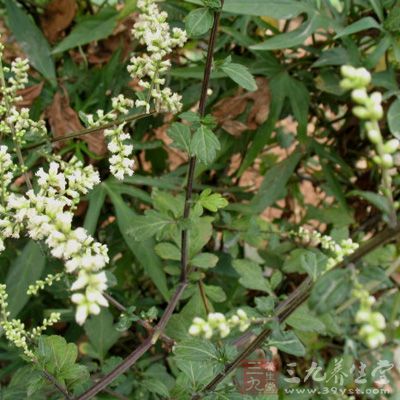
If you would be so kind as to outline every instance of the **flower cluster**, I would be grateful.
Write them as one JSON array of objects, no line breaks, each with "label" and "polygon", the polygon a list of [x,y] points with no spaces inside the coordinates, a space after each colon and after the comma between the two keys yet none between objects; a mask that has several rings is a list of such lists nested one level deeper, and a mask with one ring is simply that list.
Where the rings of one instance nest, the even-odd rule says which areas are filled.
[{"label": "flower cluster", "polygon": [[298,231],[290,231],[291,235],[298,237],[307,242],[313,241],[315,245],[321,245],[322,249],[329,251],[331,253],[331,257],[328,258],[326,267],[328,271],[329,270],[336,266],[340,262],[344,261],[345,257],[351,254],[359,248],[359,244],[354,242],[350,239],[351,238],[343,240],[338,244],[331,236],[327,235],[323,235],[319,232],[315,231],[312,232],[300,227]]},{"label": "flower cluster", "polygon": [[171,65],[170,61],[165,59],[172,51],[176,47],[182,47],[185,43],[187,39],[186,32],[178,28],[171,29],[167,22],[168,14],[160,11],[154,0],[138,0],[137,5],[141,12],[138,21],[134,26],[132,33],[141,44],[145,45],[148,53],[142,56],[132,57],[128,70],[133,79],[138,78],[140,86],[148,90],[148,96],[146,100],[142,99],[136,101],[136,107],[145,107],[148,114],[150,112],[151,104],[151,99],[153,100],[157,111],[163,111],[176,113],[180,111],[182,106],[181,101],[181,96],[174,92],[168,87],[164,86],[166,82],[164,76],[169,69]]},{"label": "flower cluster", "polygon": [[[78,277],[70,289],[74,291],[84,289],[84,293],[74,294],[71,299],[78,305],[76,315],[77,322],[82,324],[89,314],[98,314],[101,306],[107,306],[108,304],[102,293],[107,288],[105,272],[98,272],[105,267],[109,260],[107,247],[97,242],[82,228],[72,228],[73,212],[64,210],[78,202],[81,194],[87,193],[91,189],[99,182],[99,178],[92,166],[83,167],[75,158],[69,163],[62,161],[58,162],[52,161],[47,172],[40,168],[37,174],[40,185],[40,189],[36,194],[32,189],[22,196],[5,191],[3,208],[8,212],[0,216],[0,240],[10,237],[18,238],[22,230],[26,230],[31,238],[38,241],[44,240],[50,250],[52,256],[64,260],[67,273],[77,273]],[[11,167],[9,155],[2,158],[10,171]]]},{"label": "flower cluster", "polygon": [[32,351],[29,347],[29,342],[41,335],[42,332],[59,321],[61,317],[59,313],[51,313],[49,317],[43,320],[42,325],[34,328],[30,331],[27,331],[24,324],[19,320],[15,319],[9,320],[8,301],[7,303],[8,296],[6,289],[6,285],[0,284],[0,311],[1,313],[0,326],[4,331],[6,339],[12,343],[18,348],[22,349],[26,357],[32,360],[34,359],[34,355]]},{"label": "flower cluster", "polygon": [[[123,180],[126,175],[131,176],[133,173],[134,160],[131,158],[134,147],[126,142],[131,136],[123,131],[125,123],[120,123],[109,129],[104,129],[104,135],[108,141],[108,149],[112,155],[109,159],[110,167],[110,171],[118,180]],[[122,94],[112,99],[112,110],[105,114],[103,110],[97,110],[96,118],[92,115],[86,115],[89,127],[98,127],[104,124],[116,121],[119,115],[127,115],[134,105],[133,101],[124,97]]]},{"label": "flower cluster", "polygon": [[364,339],[368,347],[374,349],[385,343],[386,339],[384,333],[382,332],[386,326],[385,318],[380,312],[372,311],[372,307],[375,302],[375,298],[369,294],[367,290],[362,287],[360,283],[356,280],[353,292],[353,296],[360,301],[360,307],[356,315],[355,319],[357,323],[362,324],[358,334]]},{"label": "flower cluster", "polygon": [[247,315],[244,310],[238,309],[236,313],[228,319],[221,313],[212,313],[208,314],[207,320],[197,317],[194,318],[192,324],[189,329],[189,334],[193,336],[202,336],[209,340],[216,331],[222,339],[226,337],[230,334],[232,328],[238,327],[241,332],[243,332],[248,329],[251,323],[251,319]]},{"label": "flower cluster", "polygon": [[352,90],[351,96],[353,100],[357,105],[353,110],[354,115],[360,119],[366,121],[365,126],[368,137],[375,146],[377,154],[373,159],[375,163],[387,169],[393,167],[394,164],[392,154],[396,152],[399,148],[400,142],[396,139],[389,139],[385,143],[381,134],[378,122],[383,117],[382,96],[380,92],[373,92],[370,96],[367,92],[367,88],[371,81],[371,75],[365,68],[356,68],[349,66],[343,66],[341,71],[344,78],[341,82],[341,86],[345,89]]},{"label": "flower cluster", "polygon": [[[17,109],[17,104],[22,98],[17,95],[17,91],[25,88],[28,81],[28,75],[29,65],[27,59],[16,58],[11,64],[11,69],[2,66],[2,61],[4,46],[0,43],[0,80],[2,96],[0,102],[0,134],[7,136],[12,136],[14,142],[18,145],[24,144],[27,133],[36,134],[43,136],[47,133],[44,121],[35,122],[29,118],[29,110],[26,108]],[[6,80],[4,74],[10,72],[10,77]]]},{"label": "flower cluster", "polygon": [[34,284],[30,285],[29,286],[27,292],[28,295],[37,295],[37,293],[41,290],[42,290],[47,286],[52,286],[54,282],[57,282],[61,280],[64,274],[63,273],[59,273],[55,274],[48,274],[44,280],[37,280]]}]

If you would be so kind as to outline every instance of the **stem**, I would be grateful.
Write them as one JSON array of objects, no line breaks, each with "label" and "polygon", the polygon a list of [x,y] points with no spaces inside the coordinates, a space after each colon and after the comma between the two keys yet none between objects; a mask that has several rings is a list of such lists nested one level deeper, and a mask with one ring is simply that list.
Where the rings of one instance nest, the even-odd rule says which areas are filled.
[{"label": "stem", "polygon": [[162,317],[156,326],[153,334],[149,336],[146,340],[112,371],[106,375],[98,382],[77,398],[75,400],[87,400],[91,399],[104,389],[115,379],[124,373],[135,364],[137,360],[151,348],[157,341],[160,335],[159,333],[163,331],[168,322],[180,299],[180,298],[187,286],[187,282],[179,284],[177,289],[173,297],[170,301]]},{"label": "stem", "polygon": [[[214,51],[218,30],[221,12],[220,10],[214,13],[214,21],[211,33],[210,35],[206,62],[202,86],[198,113],[202,119],[206,114],[206,105],[208,94],[207,96],[211,75]],[[186,195],[184,208],[183,219],[186,220],[190,217],[190,212],[193,189],[194,176],[196,165],[196,157],[191,155],[189,162],[188,181],[186,191]],[[187,280],[188,271],[188,244],[189,234],[188,229],[182,229],[181,240],[181,280]],[[224,0],[221,0],[221,11],[224,4]]]},{"label": "stem", "polygon": [[[182,244],[181,261],[182,271],[179,284],[164,313],[151,335],[123,361],[113,370],[75,400],[87,400],[91,399],[108,386],[112,381],[132,367],[140,357],[148,351],[158,340],[161,336],[173,313],[180,299],[188,284],[187,276],[189,271],[188,260],[188,232],[186,228],[182,232]],[[220,11],[214,13],[214,22],[209,41],[206,67],[202,86],[199,110],[199,114],[203,117],[205,113],[207,94],[211,73],[212,63],[215,44],[219,23],[220,15]],[[192,195],[193,190],[194,174],[196,163],[195,157],[191,157],[189,164],[188,178],[186,190],[186,198],[184,208],[184,219],[189,218]],[[112,125],[116,125],[114,121]]]},{"label": "stem", "polygon": [[41,370],[41,372],[45,379],[46,379],[68,400],[72,399],[72,398],[66,388],[65,388],[61,385],[58,382],[53,375],[52,375],[45,370]]},{"label": "stem", "polygon": [[[229,374],[235,370],[241,363],[245,359],[265,341],[271,333],[271,328],[266,328],[256,337],[252,343],[245,348],[233,361],[225,366],[222,372],[218,373],[212,380],[212,381],[203,388],[200,393],[195,394],[191,400],[198,400],[202,398],[202,394],[213,391],[225,378]],[[307,300],[311,293],[313,282],[312,278],[308,277],[303,281],[301,285],[290,294],[286,300],[278,305],[275,312],[275,317],[279,323],[283,322],[303,303]],[[376,236],[364,244],[344,261],[338,264],[335,268],[345,268],[348,264],[357,262],[366,255],[380,246],[400,235],[400,228],[398,224],[395,229],[387,228]]]},{"label": "stem", "polygon": [[[124,306],[116,300],[116,299],[106,292],[103,293],[104,296],[109,302],[112,305],[118,310],[123,313],[126,313],[127,310],[125,306]],[[136,321],[136,322],[150,333],[154,331],[154,328],[148,321],[140,319]],[[165,342],[166,345],[171,348],[175,345],[175,341],[168,336],[164,334],[160,334],[160,339]]]},{"label": "stem", "polygon": [[105,129],[111,128],[122,123],[141,119],[155,114],[157,112],[153,111],[149,113],[145,113],[137,115],[130,116],[101,126],[88,128],[65,135],[61,137],[51,139],[44,141],[26,147],[22,150],[30,150],[35,149],[44,145],[48,143],[55,143],[72,139],[78,138],[87,134],[99,132]]}]

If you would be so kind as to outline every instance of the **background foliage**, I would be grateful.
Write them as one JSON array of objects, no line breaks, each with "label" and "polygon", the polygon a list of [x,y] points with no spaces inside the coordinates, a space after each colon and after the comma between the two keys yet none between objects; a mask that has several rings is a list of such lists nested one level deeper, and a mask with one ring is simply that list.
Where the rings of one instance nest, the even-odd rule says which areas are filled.
[{"label": "background foliage", "polygon": [[[108,269],[112,295],[129,310],[123,316],[112,307],[87,321],[82,329],[74,323],[68,281],[57,282],[39,297],[28,298],[25,289],[39,278],[63,269],[58,262],[46,256],[43,248],[27,240],[9,241],[7,250],[0,255],[0,281],[7,283],[11,314],[31,326],[56,309],[64,319],[40,340],[35,351],[39,360],[71,393],[78,394],[108,372],[147,337],[146,329],[136,323],[137,319],[153,321],[160,317],[180,277],[180,230],[184,224],[190,224],[190,263],[194,268],[178,309],[167,325],[166,334],[177,342],[174,352],[162,341],[140,359],[130,371],[120,376],[97,398],[190,399],[239,352],[238,332],[222,343],[189,337],[188,330],[193,318],[215,310],[229,315],[239,307],[255,318],[266,318],[308,274],[315,280],[321,273],[326,257],[321,249],[288,234],[302,225],[320,231],[339,241],[350,237],[359,242],[369,238],[385,227],[386,199],[379,194],[380,170],[371,162],[371,146],[351,112],[351,100],[340,86],[340,65],[364,66],[373,72],[373,85],[383,93],[388,120],[382,126],[383,136],[399,136],[400,94],[398,83],[400,6],[396,0],[226,0],[220,24],[207,111],[209,115],[200,121],[196,114],[204,68],[208,34],[213,23],[214,1],[168,0],[159,5],[168,12],[172,26],[186,27],[191,38],[186,46],[174,54],[170,86],[183,95],[184,114],[174,121],[169,115],[153,115],[128,124],[135,150],[136,174],[120,182],[108,176],[103,138],[98,133],[62,142],[56,151],[91,161],[101,171],[103,182],[80,205],[75,220],[109,247],[112,261]],[[128,33],[135,19],[135,2],[55,0],[51,2],[3,0],[1,27],[9,61],[17,55],[26,54],[32,65],[31,86],[22,95],[34,118],[44,117],[56,138],[84,127],[78,115],[109,108],[112,97],[121,93],[134,98],[138,82],[131,81],[125,67],[130,54],[139,48]],[[313,359],[329,372],[338,356],[348,365],[362,362],[375,366],[379,358],[398,363],[399,276],[393,266],[398,256],[398,245],[391,243],[380,247],[357,263],[359,281],[376,295],[378,309],[386,316],[387,345],[375,351],[368,350],[358,336],[358,326],[353,319],[359,305],[351,298],[351,270],[334,270],[317,281],[309,301],[301,305],[282,326],[272,324],[273,334],[258,351],[266,355],[275,347],[273,361],[282,366],[282,377],[289,362],[297,362],[297,375],[303,377]],[[39,366],[30,366],[0,337],[0,375],[3,399],[58,399],[61,395],[41,376]],[[197,156],[192,217],[188,222],[182,219],[188,154]],[[24,152],[28,165],[36,170],[41,164],[46,145]],[[207,399],[244,398],[223,384]],[[392,398],[397,398],[396,370],[392,370]],[[349,376],[342,386],[354,387],[354,377]],[[373,381],[367,381],[364,387],[374,387]]]}]

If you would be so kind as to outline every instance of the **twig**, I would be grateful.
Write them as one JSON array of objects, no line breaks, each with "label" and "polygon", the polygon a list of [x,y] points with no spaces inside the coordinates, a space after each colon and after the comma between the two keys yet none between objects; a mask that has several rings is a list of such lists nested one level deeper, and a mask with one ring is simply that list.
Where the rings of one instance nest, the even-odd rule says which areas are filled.
[{"label": "twig", "polygon": [[[120,303],[113,297],[110,294],[106,292],[102,295],[104,295],[111,305],[112,305],[118,310],[123,313],[127,313],[127,308]],[[147,321],[145,320],[139,319],[136,321],[134,321],[144,328],[150,333],[154,332],[154,327]],[[160,334],[160,339],[165,342],[165,344],[170,348],[174,347],[175,342],[173,339],[168,336],[164,334]]]},{"label": "twig", "polygon": [[[255,339],[252,343],[247,346],[233,361],[225,366],[222,372],[218,373],[209,384],[208,384],[198,393],[192,396],[192,400],[197,400],[201,399],[203,394],[213,391],[225,378],[229,374],[239,367],[242,361],[261,345],[268,337],[271,333],[271,329],[267,328],[262,331]],[[292,292],[286,300],[278,305],[275,312],[275,318],[281,323],[285,321],[297,308],[307,300],[310,295],[313,284],[313,280],[308,276],[294,292]],[[400,227],[397,223],[397,227],[393,229],[389,227],[364,244],[344,261],[338,264],[335,268],[345,268],[348,264],[357,262],[366,255],[380,246],[400,235]]]},{"label": "twig", "polygon": [[[113,370],[75,400],[88,400],[93,398],[98,393],[106,388],[112,381],[132,367],[140,357],[148,351],[158,340],[161,336],[188,284],[187,278],[189,273],[188,256],[188,232],[186,228],[182,232],[182,244],[181,261],[182,271],[179,284],[164,313],[151,335],[123,361]],[[202,86],[199,109],[199,113],[202,118],[205,114],[207,95],[211,73],[213,56],[220,16],[220,10],[214,13],[214,22],[209,41],[206,66]],[[184,208],[184,219],[189,218],[193,188],[194,176],[194,172],[196,165],[196,157],[191,157],[189,164],[188,178],[186,190],[186,198]]]},{"label": "twig", "polygon": [[47,379],[66,399],[70,400],[72,398],[66,388],[61,385],[52,374],[51,374],[47,371],[42,369],[41,372],[45,379]]},{"label": "twig", "polygon": [[164,329],[177,305],[183,293],[187,286],[187,282],[179,284],[177,289],[173,297],[170,301],[162,317],[156,326],[153,334],[149,336],[146,340],[112,371],[106,375],[98,382],[77,398],[75,400],[87,400],[91,399],[108,386],[115,379],[124,373],[135,364],[137,360],[151,348],[159,338],[160,334]]},{"label": "twig", "polygon": [[102,131],[102,130],[110,128],[122,123],[141,119],[155,114],[157,112],[153,111],[152,112],[143,114],[135,115],[130,116],[110,123],[99,126],[88,128],[78,131],[70,133],[61,137],[53,138],[37,143],[31,145],[23,148],[23,150],[31,150],[40,147],[49,143],[55,143],[72,139],[78,138],[85,135]]}]

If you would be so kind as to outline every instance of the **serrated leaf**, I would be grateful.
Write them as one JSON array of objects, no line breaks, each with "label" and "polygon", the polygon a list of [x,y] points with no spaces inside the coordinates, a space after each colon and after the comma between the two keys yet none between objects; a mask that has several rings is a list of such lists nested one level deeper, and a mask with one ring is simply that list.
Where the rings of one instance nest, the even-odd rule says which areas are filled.
[{"label": "serrated leaf", "polygon": [[219,209],[224,208],[229,204],[228,202],[221,194],[217,193],[213,193],[212,194],[211,189],[205,189],[201,194],[199,200],[199,204],[200,202],[201,206],[207,209],[212,212],[217,212]]},{"label": "serrated leaf", "polygon": [[182,150],[190,155],[191,136],[191,132],[188,126],[181,123],[173,123],[168,130],[168,135],[173,141],[172,146],[181,150]]},{"label": "serrated leaf", "polygon": [[300,258],[301,265],[304,270],[308,273],[311,278],[315,281],[318,277],[320,273],[319,269],[316,255],[312,252],[307,252],[303,253]]},{"label": "serrated leaf", "polygon": [[133,227],[138,228],[138,220],[140,224],[142,220],[137,218],[144,218],[138,216],[128,207],[120,196],[114,192],[103,182],[110,197],[114,205],[116,212],[118,226],[127,245],[143,268],[144,270],[152,280],[165,299],[169,300],[169,292],[165,272],[164,272],[161,260],[156,254],[154,250],[155,242],[148,237],[146,240],[140,237],[140,228],[135,232],[141,240],[134,240],[130,232]]},{"label": "serrated leaf", "polygon": [[209,253],[201,253],[197,255],[190,261],[190,262],[193,266],[204,269],[214,268],[217,264],[219,259],[216,255]]},{"label": "serrated leaf", "polygon": [[257,84],[253,76],[247,67],[243,65],[235,63],[230,62],[221,66],[222,71],[226,73],[232,80],[245,89],[249,91],[257,91]]},{"label": "serrated leaf", "polygon": [[148,210],[144,216],[136,216],[132,221],[132,226],[127,230],[127,234],[135,238],[136,240],[141,241],[148,239],[160,232],[169,225],[174,224],[173,220],[164,214],[162,214],[154,210]]},{"label": "serrated leaf", "polygon": [[196,156],[199,160],[206,165],[210,165],[215,159],[217,154],[217,151],[221,149],[221,146],[219,141],[215,134],[207,127],[202,125],[194,134],[192,140],[191,148],[192,154]]},{"label": "serrated leaf", "polygon": [[176,345],[174,350],[175,356],[178,360],[198,362],[209,362],[213,363],[218,362],[219,358],[217,348],[209,341],[204,339],[196,338],[185,340]]},{"label": "serrated leaf", "polygon": [[234,268],[240,276],[239,282],[246,288],[254,290],[258,290],[272,294],[272,290],[270,285],[267,279],[263,275],[262,269],[259,265],[252,261],[242,259],[244,260],[233,260],[233,266]]},{"label": "serrated leaf", "polygon": [[92,347],[95,351],[101,361],[105,358],[109,349],[117,342],[120,336],[120,332],[117,331],[115,326],[113,322],[113,317],[109,310],[103,308],[99,315],[93,316],[85,322],[84,329],[89,339],[90,343]]},{"label": "serrated leaf", "polygon": [[309,307],[318,314],[322,314],[327,312],[342,304],[351,293],[351,272],[348,270],[333,270],[324,274],[316,283],[312,290],[309,302]]},{"label": "serrated leaf", "polygon": [[7,291],[9,295],[8,302],[9,306],[8,309],[11,318],[15,318],[29,300],[27,292],[29,285],[34,284],[41,276],[45,267],[46,261],[46,257],[42,248],[38,244],[30,240],[21,253],[12,264],[6,279]]},{"label": "serrated leaf", "polygon": [[269,346],[275,346],[280,350],[286,353],[291,354],[295,356],[305,356],[305,350],[304,346],[293,331],[283,332],[279,332],[274,332],[271,336],[271,338],[268,343]]},{"label": "serrated leaf", "polygon": [[214,18],[209,8],[203,7],[202,8],[198,8],[192,11],[186,16],[185,21],[185,25],[187,33],[191,37],[195,37],[200,36],[208,32],[211,28],[213,24]]},{"label": "serrated leaf", "polygon": [[10,29],[28,57],[32,66],[54,85],[56,84],[56,74],[54,62],[51,55],[51,49],[46,39],[31,17],[27,15],[23,8],[19,7],[14,0],[5,0],[5,4],[8,17],[8,22]]},{"label": "serrated leaf", "polygon": [[326,330],[325,326],[318,317],[314,316],[311,311],[306,304],[302,304],[297,310],[292,313],[286,321],[288,325],[298,330],[309,332],[313,332],[322,333]]},{"label": "serrated leaf", "polygon": [[48,372],[56,375],[62,372],[64,368],[66,369],[75,364],[78,354],[78,350],[76,345],[72,343],[67,343],[63,337],[54,335],[48,337],[44,336],[40,337],[38,344],[37,355],[41,363],[44,363]]}]

